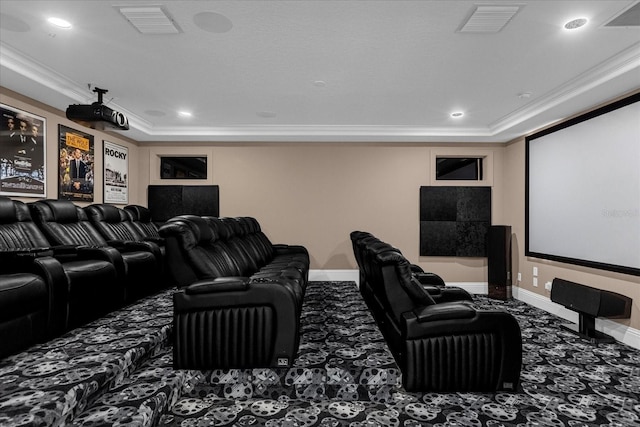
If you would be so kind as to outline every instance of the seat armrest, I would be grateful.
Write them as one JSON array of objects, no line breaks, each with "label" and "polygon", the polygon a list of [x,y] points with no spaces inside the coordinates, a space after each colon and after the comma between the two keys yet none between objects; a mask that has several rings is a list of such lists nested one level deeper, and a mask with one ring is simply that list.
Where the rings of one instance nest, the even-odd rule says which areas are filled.
[{"label": "seat armrest", "polygon": [[159,237],[147,236],[143,238],[143,241],[146,241],[151,242],[157,244],[161,246],[165,244],[165,240],[163,237]]},{"label": "seat armrest", "polygon": [[427,292],[433,297],[437,297],[441,295],[443,290],[439,287],[434,285],[422,285],[422,288]]},{"label": "seat armrest", "polygon": [[434,273],[424,272],[420,272],[412,274],[421,284],[426,285],[430,285],[443,287],[446,286],[442,278],[438,275]]},{"label": "seat armrest", "polygon": [[248,288],[250,279],[247,277],[220,277],[220,278],[200,280],[190,285],[185,288],[185,293],[189,295],[208,294],[217,292],[238,291],[242,291]]},{"label": "seat armrest", "polygon": [[420,273],[424,273],[424,270],[419,266],[415,264],[410,264],[410,269],[412,273],[416,274]]},{"label": "seat armrest", "polygon": [[52,248],[54,256],[67,255],[73,255],[78,253],[79,249],[80,248],[85,246],[69,245],[59,245]]},{"label": "seat armrest", "polygon": [[473,307],[465,304],[458,304],[451,303],[447,304],[438,304],[420,308],[413,311],[419,323],[433,321],[459,319],[467,319],[475,317],[477,312]]}]

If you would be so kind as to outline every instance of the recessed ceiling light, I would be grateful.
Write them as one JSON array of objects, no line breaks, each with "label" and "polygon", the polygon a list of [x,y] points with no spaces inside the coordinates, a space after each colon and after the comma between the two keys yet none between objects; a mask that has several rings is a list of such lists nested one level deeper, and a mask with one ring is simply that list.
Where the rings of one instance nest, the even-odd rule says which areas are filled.
[{"label": "recessed ceiling light", "polygon": [[569,21],[565,23],[564,28],[568,30],[574,30],[582,27],[587,24],[588,20],[585,18],[578,18]]},{"label": "recessed ceiling light", "polygon": [[453,112],[449,115],[453,118],[460,118],[464,116],[464,114],[465,113],[457,111],[459,112]]},{"label": "recessed ceiling light", "polygon": [[69,29],[72,27],[71,23],[63,19],[55,17],[51,17],[47,19],[49,23],[59,28]]},{"label": "recessed ceiling light", "polygon": [[178,114],[179,116],[184,117],[191,117],[192,115],[192,113],[187,111],[179,111]]},{"label": "recessed ceiling light", "polygon": [[215,12],[205,11],[206,12],[201,12],[195,15],[193,19],[196,26],[205,31],[213,33],[224,33],[228,32],[233,28],[233,24],[230,19],[223,15]]}]

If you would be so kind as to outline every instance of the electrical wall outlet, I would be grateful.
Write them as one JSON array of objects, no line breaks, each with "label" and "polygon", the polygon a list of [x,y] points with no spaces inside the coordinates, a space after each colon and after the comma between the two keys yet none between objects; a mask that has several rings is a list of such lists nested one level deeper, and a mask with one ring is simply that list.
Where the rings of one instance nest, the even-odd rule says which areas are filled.
[{"label": "electrical wall outlet", "polygon": [[545,283],[545,288],[546,290],[551,291],[552,287],[552,282],[549,281]]},{"label": "electrical wall outlet", "polygon": [[538,287],[538,279],[539,278],[535,277],[533,279],[533,285],[534,287]]},{"label": "electrical wall outlet", "polygon": [[522,281],[522,275],[519,271],[517,274],[517,280],[518,282]]},{"label": "electrical wall outlet", "polygon": [[533,276],[538,276],[538,267],[533,267]]}]

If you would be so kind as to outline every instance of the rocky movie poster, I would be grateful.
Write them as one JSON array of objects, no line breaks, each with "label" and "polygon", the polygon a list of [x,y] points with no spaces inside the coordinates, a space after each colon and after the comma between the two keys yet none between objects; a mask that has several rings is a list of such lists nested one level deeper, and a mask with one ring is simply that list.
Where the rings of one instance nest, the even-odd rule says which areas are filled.
[{"label": "rocky movie poster", "polygon": [[45,169],[46,119],[32,114],[0,103],[0,195],[30,197],[46,197]]},{"label": "rocky movie poster", "polygon": [[94,198],[94,136],[59,124],[59,184],[58,199],[62,199],[74,201],[93,202]]},{"label": "rocky movie poster", "polygon": [[128,204],[128,148],[106,141],[104,141],[104,203]]}]

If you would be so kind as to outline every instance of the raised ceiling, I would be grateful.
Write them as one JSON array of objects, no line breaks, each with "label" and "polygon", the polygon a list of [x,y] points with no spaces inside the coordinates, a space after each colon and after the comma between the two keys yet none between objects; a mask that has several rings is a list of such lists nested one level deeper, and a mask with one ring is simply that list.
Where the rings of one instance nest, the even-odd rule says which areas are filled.
[{"label": "raised ceiling", "polygon": [[[105,99],[110,107],[127,114],[132,128],[122,134],[138,141],[372,141],[505,142],[640,88],[640,26],[637,1],[356,1],[58,1],[0,0],[0,85],[61,110],[74,103],[91,103],[97,99],[93,87],[108,89]],[[587,18],[587,26],[571,31],[564,30],[564,24],[574,18]],[[72,29],[58,29],[46,21],[51,15],[70,21]],[[461,118],[450,117],[455,111],[465,113]],[[191,112],[191,117],[180,116],[179,111]]]}]

